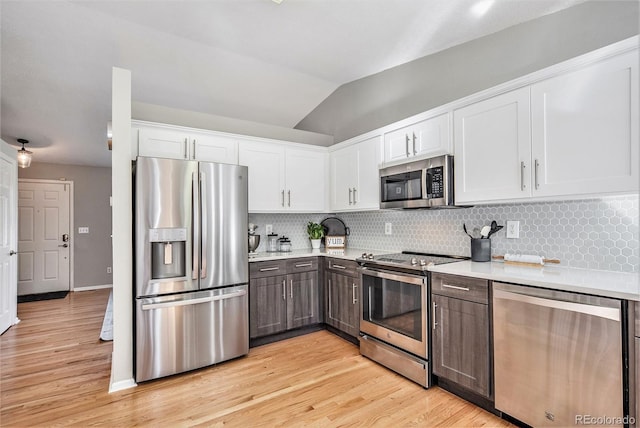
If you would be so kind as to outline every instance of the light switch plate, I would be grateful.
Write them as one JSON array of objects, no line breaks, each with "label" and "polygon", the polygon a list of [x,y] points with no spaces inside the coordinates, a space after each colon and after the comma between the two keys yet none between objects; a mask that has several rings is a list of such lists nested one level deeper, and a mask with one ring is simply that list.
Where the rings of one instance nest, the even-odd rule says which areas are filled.
[{"label": "light switch plate", "polygon": [[89,232],[89,227],[78,227],[78,234],[88,234]]}]

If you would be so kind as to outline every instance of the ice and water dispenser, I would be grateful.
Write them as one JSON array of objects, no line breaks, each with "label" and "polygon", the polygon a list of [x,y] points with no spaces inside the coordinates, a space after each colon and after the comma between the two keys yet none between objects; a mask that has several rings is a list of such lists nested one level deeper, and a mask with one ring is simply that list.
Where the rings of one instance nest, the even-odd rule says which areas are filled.
[{"label": "ice and water dispenser", "polygon": [[187,228],[159,228],[149,230],[149,238],[151,246],[151,280],[186,277],[186,254],[187,232]]}]

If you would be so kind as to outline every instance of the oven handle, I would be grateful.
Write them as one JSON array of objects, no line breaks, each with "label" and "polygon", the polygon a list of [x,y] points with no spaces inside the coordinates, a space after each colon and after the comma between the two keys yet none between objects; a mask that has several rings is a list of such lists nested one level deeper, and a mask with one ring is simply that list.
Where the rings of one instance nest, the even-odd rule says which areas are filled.
[{"label": "oven handle", "polygon": [[395,273],[387,271],[383,271],[370,268],[362,268],[361,271],[363,275],[371,276],[379,278],[392,280],[400,282],[412,284],[420,286],[426,284],[426,277],[407,274],[401,273]]}]

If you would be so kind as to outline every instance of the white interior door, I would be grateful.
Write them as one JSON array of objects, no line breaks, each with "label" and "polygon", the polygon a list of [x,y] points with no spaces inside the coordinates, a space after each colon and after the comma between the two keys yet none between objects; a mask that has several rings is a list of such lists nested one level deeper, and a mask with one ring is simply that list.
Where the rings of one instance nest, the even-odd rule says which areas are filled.
[{"label": "white interior door", "polygon": [[0,334],[7,330],[17,320],[17,259],[15,255],[17,234],[17,204],[16,200],[17,186],[17,167],[16,160],[9,157],[3,153],[0,153]]},{"label": "white interior door", "polygon": [[70,290],[70,211],[69,207],[70,197],[70,183],[20,181],[18,187],[18,295],[33,294]]}]

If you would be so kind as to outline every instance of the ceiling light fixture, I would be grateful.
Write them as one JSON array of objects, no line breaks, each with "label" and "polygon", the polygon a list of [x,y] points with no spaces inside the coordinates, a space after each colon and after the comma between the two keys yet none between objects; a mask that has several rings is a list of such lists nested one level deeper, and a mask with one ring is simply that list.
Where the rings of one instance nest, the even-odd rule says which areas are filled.
[{"label": "ceiling light fixture", "polygon": [[30,166],[32,158],[32,152],[25,149],[24,145],[29,143],[29,141],[25,139],[17,139],[18,143],[22,144],[22,148],[18,151],[17,160],[18,166],[22,168],[26,168]]},{"label": "ceiling light fixture", "polygon": [[493,5],[495,1],[496,0],[481,0],[475,4],[471,7],[471,11],[475,16],[479,18],[485,15],[488,11]]}]

